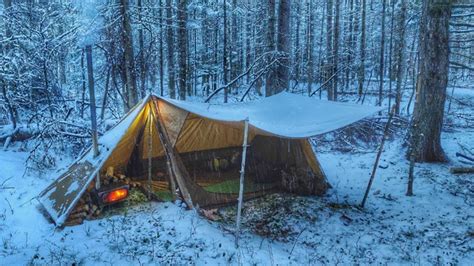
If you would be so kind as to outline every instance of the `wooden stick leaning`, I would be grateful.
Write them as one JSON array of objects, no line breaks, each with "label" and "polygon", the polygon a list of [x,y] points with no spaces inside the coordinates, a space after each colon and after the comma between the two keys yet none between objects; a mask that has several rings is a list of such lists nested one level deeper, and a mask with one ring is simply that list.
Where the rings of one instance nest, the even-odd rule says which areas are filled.
[{"label": "wooden stick leaning", "polygon": [[373,182],[375,176],[376,170],[378,167],[379,162],[383,149],[386,138],[387,137],[390,125],[395,112],[395,105],[394,105],[389,116],[386,126],[385,126],[383,135],[376,158],[368,184],[362,201],[360,205],[361,208],[364,208],[369,192]]},{"label": "wooden stick leaning", "polygon": [[237,228],[236,233],[236,237],[235,242],[237,247],[240,235],[240,229],[241,215],[243,198],[244,188],[244,181],[245,171],[246,157],[248,137],[249,119],[248,121],[248,117],[245,121],[244,128],[244,133],[242,157],[240,173],[240,185],[239,190],[238,205],[237,214],[236,226]]}]

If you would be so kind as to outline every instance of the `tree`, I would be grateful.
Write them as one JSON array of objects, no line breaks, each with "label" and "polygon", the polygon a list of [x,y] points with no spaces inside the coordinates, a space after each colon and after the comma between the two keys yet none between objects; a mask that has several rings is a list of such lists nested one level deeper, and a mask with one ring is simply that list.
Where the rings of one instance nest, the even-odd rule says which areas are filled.
[{"label": "tree", "polygon": [[[276,26],[275,21],[275,0],[267,0],[267,17],[266,38],[265,43],[266,47],[266,51],[270,54],[275,52],[275,31]],[[275,74],[271,68],[266,77],[265,84],[265,90],[266,88],[265,94],[267,97],[272,95],[273,90],[274,92],[275,80],[274,82]]]},{"label": "tree", "polygon": [[179,0],[178,3],[177,13],[178,27],[177,34],[178,56],[178,62],[179,68],[178,77],[179,97],[182,101],[186,99],[187,83],[187,30],[186,26],[187,20],[187,10],[186,12],[187,4],[187,0]]},{"label": "tree", "polygon": [[366,57],[365,59],[366,39],[366,0],[362,0],[361,15],[361,32],[360,49],[360,53],[358,77],[358,96],[362,96],[363,92],[363,88],[365,77],[365,63]]},{"label": "tree", "polygon": [[166,0],[166,7],[167,5],[166,14],[167,28],[166,33],[167,37],[167,59],[168,81],[168,90],[170,98],[176,98],[175,80],[174,59],[174,43],[173,24],[172,9],[173,11],[172,0]]},{"label": "tree", "polygon": [[328,83],[327,94],[328,100],[333,100],[333,80],[331,79],[333,67],[333,51],[334,53],[333,46],[333,36],[332,38],[333,30],[333,24],[332,20],[333,16],[333,0],[329,0],[326,2],[327,10],[327,21],[326,28],[327,26],[326,37],[326,59],[327,63],[325,69],[326,78]]},{"label": "tree", "polygon": [[380,53],[379,74],[379,94],[378,103],[377,103],[380,107],[382,104],[383,91],[384,79],[384,59],[385,55],[384,51],[385,41],[385,24],[386,4],[386,0],[382,0],[382,14],[381,18],[382,22],[381,25],[381,32]]},{"label": "tree", "polygon": [[279,63],[276,70],[276,83],[272,90],[269,92],[271,96],[272,95],[279,93],[288,89],[290,76],[289,77],[290,49],[290,16],[291,18],[290,0],[281,0],[279,8],[278,23],[277,46],[278,53],[280,58]]},{"label": "tree", "polygon": [[401,0],[400,9],[400,13],[398,21],[397,30],[397,36],[398,34],[397,43],[397,71],[396,75],[397,79],[396,90],[395,106],[396,110],[396,114],[400,114],[400,109],[402,97],[402,85],[404,73],[405,65],[404,63],[405,59],[405,35],[406,29],[405,31],[406,11],[407,7],[406,6],[406,0]]},{"label": "tree", "polygon": [[125,64],[123,67],[123,74],[124,82],[126,86],[127,90],[127,95],[125,107],[126,111],[138,103],[138,94],[135,71],[135,63],[133,45],[133,38],[131,24],[128,12],[128,0],[120,0],[120,13],[122,20],[122,41],[124,62]]},{"label": "tree", "polygon": [[334,31],[333,48],[333,61],[332,65],[331,78],[333,79],[331,91],[331,96],[332,96],[330,100],[336,101],[337,99],[338,74],[338,70],[339,50],[339,46],[340,24],[340,0],[336,0],[335,5]]},{"label": "tree", "polygon": [[419,54],[419,70],[417,80],[417,93],[413,117],[411,132],[415,160],[423,162],[441,162],[446,160],[440,141],[441,131],[443,123],[446,94],[446,89],[448,81],[449,55],[449,21],[451,13],[451,0],[427,0],[423,2],[422,15],[420,25]]},{"label": "tree", "polygon": [[312,90],[313,76],[314,71],[313,64],[313,42],[314,38],[313,33],[313,11],[312,13],[313,7],[312,9],[313,0],[308,0],[307,5],[307,13],[308,11],[307,18],[307,41],[306,45],[307,55],[307,89],[308,95],[311,95]]},{"label": "tree", "polygon": [[224,86],[226,86],[224,89],[224,103],[228,103],[228,97],[229,89],[227,85],[227,74],[228,76],[227,67],[228,64],[227,59],[227,9],[226,4],[227,6],[226,0],[224,0],[223,7],[223,18],[224,22],[223,33],[223,80]]}]

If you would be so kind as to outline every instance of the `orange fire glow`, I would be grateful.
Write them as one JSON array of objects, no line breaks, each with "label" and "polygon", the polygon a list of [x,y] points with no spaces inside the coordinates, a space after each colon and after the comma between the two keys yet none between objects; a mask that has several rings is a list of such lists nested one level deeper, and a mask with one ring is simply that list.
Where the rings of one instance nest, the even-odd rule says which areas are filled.
[{"label": "orange fire glow", "polygon": [[109,203],[115,202],[124,199],[128,196],[128,190],[124,188],[122,188],[109,192],[111,193],[108,193],[104,200],[104,202]]}]

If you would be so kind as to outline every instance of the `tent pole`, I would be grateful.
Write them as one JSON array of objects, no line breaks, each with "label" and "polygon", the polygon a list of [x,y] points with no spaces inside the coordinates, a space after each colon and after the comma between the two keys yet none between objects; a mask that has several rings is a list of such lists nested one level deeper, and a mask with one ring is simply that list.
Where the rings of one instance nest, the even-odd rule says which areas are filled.
[{"label": "tent pole", "polygon": [[153,130],[152,121],[152,114],[151,105],[150,103],[149,115],[148,120],[149,118],[149,132],[148,151],[148,199],[151,200],[152,182],[152,143],[152,128]]},{"label": "tent pole", "polygon": [[244,133],[242,157],[240,173],[240,180],[239,195],[238,200],[237,219],[236,224],[237,228],[236,233],[236,237],[235,241],[237,248],[240,235],[240,231],[241,215],[243,198],[244,188],[245,165],[246,163],[246,155],[248,144],[247,145],[248,139],[249,118],[247,118],[244,123]]}]

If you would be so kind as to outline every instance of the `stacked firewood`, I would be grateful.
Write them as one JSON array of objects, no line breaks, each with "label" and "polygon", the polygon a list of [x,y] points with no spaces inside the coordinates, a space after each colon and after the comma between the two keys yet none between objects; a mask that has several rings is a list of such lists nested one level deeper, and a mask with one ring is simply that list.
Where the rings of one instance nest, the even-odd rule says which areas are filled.
[{"label": "stacked firewood", "polygon": [[[84,220],[92,220],[97,218],[101,213],[102,209],[93,199],[91,194],[93,190],[87,190],[83,195],[78,202],[66,221],[65,226],[71,226],[75,225],[82,224]],[[105,175],[101,176],[101,183],[103,186],[107,186],[120,183],[123,184],[127,184],[133,188],[139,188],[142,183],[134,181],[122,174],[114,174],[114,167],[109,167]]]},{"label": "stacked firewood", "polygon": [[86,191],[80,199],[66,221],[65,226],[71,226],[75,225],[82,224],[84,220],[92,220],[97,218],[101,213],[101,207],[96,204],[92,199],[90,192]]},{"label": "stacked firewood", "polygon": [[119,183],[128,184],[131,188],[140,187],[142,183],[134,181],[122,174],[118,174],[114,173],[114,168],[112,167],[108,167],[107,171],[105,176],[101,178],[102,183],[105,185],[110,185],[115,183]]}]

